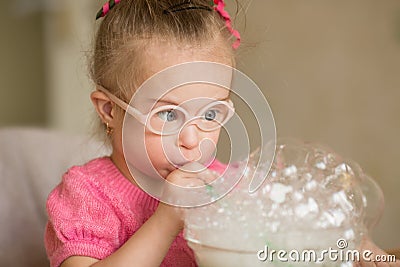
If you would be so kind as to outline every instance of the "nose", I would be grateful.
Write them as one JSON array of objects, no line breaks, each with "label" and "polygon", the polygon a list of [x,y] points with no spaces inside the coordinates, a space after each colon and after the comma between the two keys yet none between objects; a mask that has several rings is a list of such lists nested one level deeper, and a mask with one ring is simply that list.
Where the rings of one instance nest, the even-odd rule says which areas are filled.
[{"label": "nose", "polygon": [[187,124],[179,133],[178,139],[179,145],[180,149],[181,147],[181,152],[186,159],[191,161],[196,160],[199,156],[200,158],[200,152],[198,148],[201,140],[201,136],[200,131],[196,125],[194,124]]}]

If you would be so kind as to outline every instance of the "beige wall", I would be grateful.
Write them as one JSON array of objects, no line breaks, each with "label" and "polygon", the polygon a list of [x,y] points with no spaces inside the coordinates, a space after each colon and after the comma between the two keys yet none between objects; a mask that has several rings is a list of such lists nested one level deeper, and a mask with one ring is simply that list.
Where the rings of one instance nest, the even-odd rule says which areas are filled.
[{"label": "beige wall", "polygon": [[[273,1],[253,0],[247,11],[247,29],[242,30],[244,42],[239,61],[239,68],[256,81],[265,93],[273,110],[279,136],[291,136],[327,144],[340,154],[355,160],[381,185],[386,197],[386,212],[374,235],[375,240],[384,248],[400,247],[400,212],[398,204],[400,200],[400,137],[400,0],[377,1],[373,0],[325,0],[277,0]],[[1,43],[1,58],[0,125],[21,124],[42,124],[65,131],[82,133],[90,131],[90,124],[92,120],[91,107],[88,96],[93,87],[87,79],[85,59],[94,26],[93,16],[104,1],[95,0],[93,5],[77,0],[58,0],[55,10],[42,13],[34,13],[26,17],[15,17],[4,8],[0,17]],[[45,21],[44,33],[42,36],[41,20]],[[45,59],[41,51],[47,51]]]},{"label": "beige wall", "polygon": [[0,120],[0,126],[10,125],[27,124],[44,125],[46,120],[46,100],[44,62],[44,48],[42,24],[43,17],[40,12],[30,13],[26,13],[22,12],[18,9],[13,1],[2,1],[0,11]]},{"label": "beige wall", "polygon": [[88,57],[90,56],[91,44],[94,34],[94,30],[96,24],[95,17],[96,11],[103,3],[103,1],[58,0],[57,5],[53,11],[46,13],[44,27],[47,56],[46,64],[47,82],[49,102],[49,112],[48,125],[53,128],[59,129],[67,132],[80,133],[91,133],[95,115],[89,97],[90,93],[94,87],[89,78],[88,71]]},{"label": "beige wall", "polygon": [[382,247],[400,247],[400,193],[400,98],[400,1],[394,0],[377,1],[369,0],[345,1],[341,0],[323,1],[316,0],[298,1],[266,1],[254,0],[248,8],[247,17],[247,28],[244,32],[247,47],[242,50],[239,67],[257,82],[265,94],[272,108],[276,122],[278,136],[290,136],[323,143],[328,145],[340,154],[358,162],[368,174],[375,178],[382,188],[386,199],[386,208],[384,216],[373,236]]}]

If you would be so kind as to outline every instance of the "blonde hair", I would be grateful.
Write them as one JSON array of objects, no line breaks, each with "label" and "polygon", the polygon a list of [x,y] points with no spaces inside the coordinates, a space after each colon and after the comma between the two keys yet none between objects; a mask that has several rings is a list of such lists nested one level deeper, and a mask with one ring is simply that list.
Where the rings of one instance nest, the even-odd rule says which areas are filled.
[{"label": "blonde hair", "polygon": [[190,3],[194,6],[210,7],[210,9],[190,9],[172,12],[167,12],[170,8],[182,2],[182,0],[121,0],[103,19],[96,34],[94,52],[92,56],[90,69],[91,77],[94,82],[107,88],[115,95],[124,99],[139,85],[141,73],[144,67],[140,57],[149,42],[163,40],[180,44],[188,44],[195,47],[209,43],[217,38],[226,41],[226,46],[233,55],[231,33],[225,28],[225,22],[218,12],[214,11],[209,0],[191,0]]},{"label": "blonde hair", "polygon": [[[194,0],[188,1],[192,6],[204,8],[174,10],[170,8],[181,4],[183,0],[122,0],[113,7],[101,21],[95,38],[94,49],[90,62],[90,74],[93,82],[106,88],[113,94],[121,99],[128,101],[130,96],[147,77],[142,77],[145,72],[145,61],[141,57],[148,44],[164,41],[181,45],[188,45],[193,48],[204,47],[220,39],[224,45],[226,41],[226,52],[234,63],[234,51],[232,47],[233,39],[225,24],[224,20],[217,11],[213,10],[212,1],[208,0]],[[123,117],[123,111],[117,108],[117,115],[119,119]]]}]

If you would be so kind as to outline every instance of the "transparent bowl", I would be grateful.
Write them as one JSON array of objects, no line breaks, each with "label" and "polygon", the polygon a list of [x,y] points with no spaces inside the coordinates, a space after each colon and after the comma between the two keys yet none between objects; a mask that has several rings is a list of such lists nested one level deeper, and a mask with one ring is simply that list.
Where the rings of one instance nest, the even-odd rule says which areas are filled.
[{"label": "transparent bowl", "polygon": [[258,260],[256,251],[251,251],[233,250],[220,248],[201,244],[194,240],[187,239],[189,247],[191,247],[195,251],[196,261],[199,267],[212,267],[225,266],[236,267],[255,266],[253,267],[262,266],[269,266],[264,263]]},{"label": "transparent bowl", "polygon": [[[200,267],[238,266],[242,267],[269,266],[350,266],[353,264],[345,259],[339,261],[328,258],[321,262],[305,261],[287,261],[275,260],[271,262],[271,257],[265,261],[259,260],[258,253],[267,246],[270,250],[291,252],[295,250],[301,253],[307,250],[312,250],[318,255],[324,250],[355,250],[359,248],[362,240],[368,236],[381,217],[384,205],[383,194],[376,182],[366,174],[355,162],[344,159],[330,149],[320,145],[282,139],[277,145],[275,157],[270,170],[268,161],[257,164],[262,149],[271,149],[267,146],[252,153],[247,161],[230,163],[240,167],[245,166],[247,171],[240,181],[224,198],[205,206],[187,210],[185,220],[185,237],[195,254],[197,262]],[[253,176],[267,178],[260,189],[253,193],[249,193],[248,185]],[[234,170],[224,174],[224,179],[230,179],[239,173]],[[339,240],[345,243],[345,247],[339,247]]]},{"label": "transparent bowl", "polygon": [[[213,245],[203,244],[199,241],[186,236],[187,243],[195,252],[196,261],[199,267],[220,267],[227,266],[232,267],[285,266],[328,266],[337,267],[352,266],[351,259],[348,259],[344,256],[335,260],[324,254],[323,250],[335,250],[344,255],[345,251],[350,250],[358,250],[361,241],[360,239],[365,233],[365,229],[355,234],[351,237],[344,238],[342,233],[335,229],[330,229],[314,233],[294,232],[283,234],[275,234],[270,236],[268,244],[253,247],[255,249],[241,249],[243,244],[234,244],[229,248],[218,247]],[[284,251],[286,254],[282,256],[286,261],[278,258],[278,251]],[[236,245],[236,249],[232,247]]]}]

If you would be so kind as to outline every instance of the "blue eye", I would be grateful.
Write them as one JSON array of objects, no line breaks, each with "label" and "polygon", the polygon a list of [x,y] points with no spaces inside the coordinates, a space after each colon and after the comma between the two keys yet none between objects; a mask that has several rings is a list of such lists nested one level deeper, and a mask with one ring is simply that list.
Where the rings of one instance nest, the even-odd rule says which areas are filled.
[{"label": "blue eye", "polygon": [[217,112],[219,111],[215,110],[207,110],[204,115],[206,120],[209,121],[215,120],[216,116],[217,118]]},{"label": "blue eye", "polygon": [[158,117],[164,121],[170,122],[175,120],[177,119],[177,115],[175,110],[168,110],[164,111],[161,111],[157,113]]}]

